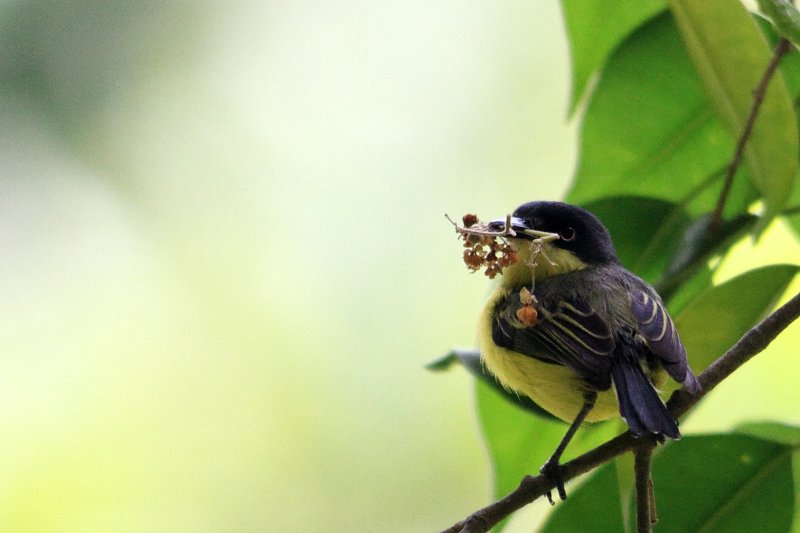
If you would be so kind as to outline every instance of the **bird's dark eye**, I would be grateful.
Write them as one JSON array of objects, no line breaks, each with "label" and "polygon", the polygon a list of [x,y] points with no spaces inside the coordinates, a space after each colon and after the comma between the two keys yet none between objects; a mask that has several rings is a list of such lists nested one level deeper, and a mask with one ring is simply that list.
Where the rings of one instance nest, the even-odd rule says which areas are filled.
[{"label": "bird's dark eye", "polygon": [[571,241],[575,238],[576,234],[575,229],[571,227],[565,227],[559,234],[560,238],[565,241]]}]

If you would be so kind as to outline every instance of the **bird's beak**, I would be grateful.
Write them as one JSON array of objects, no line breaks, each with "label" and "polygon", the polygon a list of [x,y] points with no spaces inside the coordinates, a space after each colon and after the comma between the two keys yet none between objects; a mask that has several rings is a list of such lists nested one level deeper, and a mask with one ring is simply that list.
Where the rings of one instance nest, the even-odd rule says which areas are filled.
[{"label": "bird's beak", "polygon": [[558,238],[557,234],[537,230],[533,228],[529,228],[523,219],[511,216],[501,219],[495,219],[488,223],[489,229],[495,231],[507,231],[506,224],[510,224],[510,230],[509,234],[513,236],[523,237],[527,236],[531,238],[545,238],[551,240]]},{"label": "bird's beak", "polygon": [[[495,231],[508,231],[508,229],[512,230],[514,234],[522,232],[529,229],[523,220],[517,217],[507,217],[502,219],[495,219],[488,223],[489,229]],[[510,228],[506,228],[507,222],[510,226]]]}]

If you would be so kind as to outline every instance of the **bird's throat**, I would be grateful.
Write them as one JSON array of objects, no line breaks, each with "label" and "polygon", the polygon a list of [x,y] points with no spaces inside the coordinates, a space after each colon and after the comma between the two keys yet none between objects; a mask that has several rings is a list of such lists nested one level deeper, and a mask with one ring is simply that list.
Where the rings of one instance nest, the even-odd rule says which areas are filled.
[{"label": "bird's throat", "polygon": [[572,253],[546,242],[541,248],[541,252],[536,255],[536,247],[530,240],[516,239],[509,239],[510,244],[517,250],[518,261],[504,270],[501,283],[506,287],[517,287],[523,285],[530,285],[533,279],[540,280],[553,276],[582,269],[588,266]]}]

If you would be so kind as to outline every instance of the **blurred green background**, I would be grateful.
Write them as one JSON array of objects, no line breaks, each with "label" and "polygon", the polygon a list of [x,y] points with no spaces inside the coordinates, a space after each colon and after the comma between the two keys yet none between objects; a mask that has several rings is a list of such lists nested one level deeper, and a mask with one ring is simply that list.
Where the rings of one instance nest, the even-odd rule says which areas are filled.
[{"label": "blurred green background", "polygon": [[[473,416],[472,379],[463,372],[435,375],[422,367],[453,346],[472,346],[476,317],[489,284],[462,267],[459,244],[442,214],[501,216],[525,200],[562,198],[575,163],[576,127],[567,123],[569,56],[557,2],[238,2],[8,1],[0,2],[0,271],[0,531],[430,531],[443,528],[489,500],[490,472]],[[721,387],[686,427],[721,427],[765,413],[794,422],[797,393],[788,372],[775,376],[775,360],[785,366],[787,356],[774,355],[750,364],[747,371],[771,387],[762,405]],[[759,257],[800,257],[779,222],[765,237]],[[798,335],[779,340],[790,354]]]},{"label": "blurred green background", "polygon": [[470,346],[487,281],[468,274],[460,260],[461,248],[443,214],[502,215],[525,199],[561,197],[574,165],[575,133],[565,122],[569,75],[566,45],[558,3],[505,2],[136,2],[120,1],[6,1],[0,3],[0,294],[0,531],[429,531],[444,527],[489,498],[489,470],[472,413],[472,379],[460,372],[436,376],[422,367],[455,345]]}]

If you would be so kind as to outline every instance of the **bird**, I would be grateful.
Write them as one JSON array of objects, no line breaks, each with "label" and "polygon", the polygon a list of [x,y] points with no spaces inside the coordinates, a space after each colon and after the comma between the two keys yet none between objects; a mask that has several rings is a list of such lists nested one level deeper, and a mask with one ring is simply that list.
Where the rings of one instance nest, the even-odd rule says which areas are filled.
[{"label": "bird", "polygon": [[567,498],[559,461],[571,438],[584,422],[594,422],[622,416],[635,438],[653,434],[663,443],[665,437],[678,440],[681,435],[676,421],[656,391],[671,377],[693,395],[702,389],[689,366],[686,351],[665,305],[653,287],[626,269],[619,261],[609,231],[594,214],[578,206],[556,201],[534,201],[519,206],[511,216],[489,222],[489,230],[504,233],[518,260],[504,269],[481,314],[478,341],[482,364],[507,389],[526,396],[547,411],[571,425],[550,459],[541,467],[541,473],[551,479],[562,501]]}]

